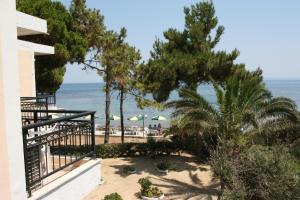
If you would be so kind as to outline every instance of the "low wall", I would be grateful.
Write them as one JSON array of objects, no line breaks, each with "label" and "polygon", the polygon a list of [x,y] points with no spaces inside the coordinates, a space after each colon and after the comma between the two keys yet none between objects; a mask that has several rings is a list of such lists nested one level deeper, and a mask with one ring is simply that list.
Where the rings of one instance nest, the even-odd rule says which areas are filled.
[{"label": "low wall", "polygon": [[33,193],[32,197],[29,198],[29,200],[52,200],[65,199],[80,200],[91,192],[94,188],[100,184],[101,180],[101,166],[100,159],[91,160],[52,182]]}]

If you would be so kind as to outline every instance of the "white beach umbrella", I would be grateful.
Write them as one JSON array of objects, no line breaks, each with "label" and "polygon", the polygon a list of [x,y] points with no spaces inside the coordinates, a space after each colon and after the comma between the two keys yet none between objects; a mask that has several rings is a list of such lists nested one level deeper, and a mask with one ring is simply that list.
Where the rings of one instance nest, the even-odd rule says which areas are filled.
[{"label": "white beach umbrella", "polygon": [[153,119],[151,120],[164,121],[167,119],[163,116],[158,115],[151,118]]},{"label": "white beach umbrella", "polygon": [[115,115],[111,115],[109,119],[110,120],[120,120],[120,117]]}]

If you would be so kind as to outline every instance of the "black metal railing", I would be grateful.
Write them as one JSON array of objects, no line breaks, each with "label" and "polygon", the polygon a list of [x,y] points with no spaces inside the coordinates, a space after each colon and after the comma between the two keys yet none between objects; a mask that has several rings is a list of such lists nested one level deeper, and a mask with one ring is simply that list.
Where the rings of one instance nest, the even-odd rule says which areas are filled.
[{"label": "black metal railing", "polygon": [[94,116],[95,112],[85,111],[48,110],[22,110],[22,112],[32,112],[32,116],[39,116],[46,112],[49,116],[60,115],[57,119],[52,119],[38,118],[35,123],[22,126],[23,137],[24,155],[26,182],[26,188],[30,197],[32,191],[41,187],[46,178],[84,158],[87,157],[93,156],[95,151],[95,129]]},{"label": "black metal railing", "polygon": [[[39,95],[41,96],[33,97],[22,97],[20,98],[21,106],[21,110],[23,110],[21,117],[22,117],[22,125],[25,125],[38,122],[37,121],[37,118],[40,118],[49,119],[48,113],[46,112],[35,113],[31,112],[25,112],[25,110],[47,110],[49,109],[51,105],[55,105],[56,101],[55,95]],[[36,114],[40,114],[36,116],[33,115]]]},{"label": "black metal railing", "polygon": [[51,105],[56,105],[56,93],[48,93],[42,92],[44,93],[40,92],[37,92],[36,95],[38,97],[47,98],[48,100],[48,104]]}]

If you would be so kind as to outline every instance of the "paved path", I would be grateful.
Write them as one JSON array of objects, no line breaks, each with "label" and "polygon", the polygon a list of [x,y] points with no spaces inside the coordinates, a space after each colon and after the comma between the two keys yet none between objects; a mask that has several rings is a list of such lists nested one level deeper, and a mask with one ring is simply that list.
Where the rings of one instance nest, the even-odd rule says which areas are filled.
[{"label": "paved path", "polygon": [[[138,183],[138,178],[147,177],[153,182],[153,185],[159,187],[165,194],[165,199],[180,200],[216,200],[217,191],[219,184],[217,180],[212,177],[212,173],[209,166],[201,164],[195,160],[197,159],[189,155],[185,155],[183,156],[174,156],[168,157],[169,162],[171,162],[174,170],[169,172],[167,175],[163,175],[156,171],[155,166],[161,159],[152,159],[144,157],[127,158],[107,159],[102,160],[102,175],[105,181],[103,185],[99,186],[87,196],[84,200],[102,200],[105,195],[115,192],[117,192],[122,196],[124,200],[132,200],[139,199],[139,191],[140,187]],[[138,173],[128,175],[123,172],[123,167],[126,165],[135,165]]]}]

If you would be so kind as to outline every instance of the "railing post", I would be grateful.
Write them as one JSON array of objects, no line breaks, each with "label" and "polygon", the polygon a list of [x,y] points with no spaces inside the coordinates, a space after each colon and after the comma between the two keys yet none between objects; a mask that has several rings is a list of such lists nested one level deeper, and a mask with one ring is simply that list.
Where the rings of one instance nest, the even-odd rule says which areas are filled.
[{"label": "railing post", "polygon": [[94,159],[96,156],[96,152],[95,139],[95,123],[94,114],[95,113],[91,114],[91,134],[92,138],[91,138],[92,140],[92,144],[93,155]]},{"label": "railing post", "polygon": [[27,193],[28,191],[28,195],[30,198],[31,194],[31,189],[29,184],[29,180],[28,163],[28,157],[27,152],[28,154],[27,147],[27,140],[26,138],[28,134],[28,129],[22,129],[23,145],[24,162],[25,171],[26,187]]},{"label": "railing post", "polygon": [[49,101],[47,96],[45,99],[46,99],[46,112],[47,110],[46,115],[47,119],[49,116],[49,111],[48,113],[49,104],[48,106]]},{"label": "railing post", "polygon": [[[37,123],[38,119],[38,114],[36,110],[34,110],[34,123]],[[36,127],[35,126],[34,131],[37,131],[39,129]]]}]

